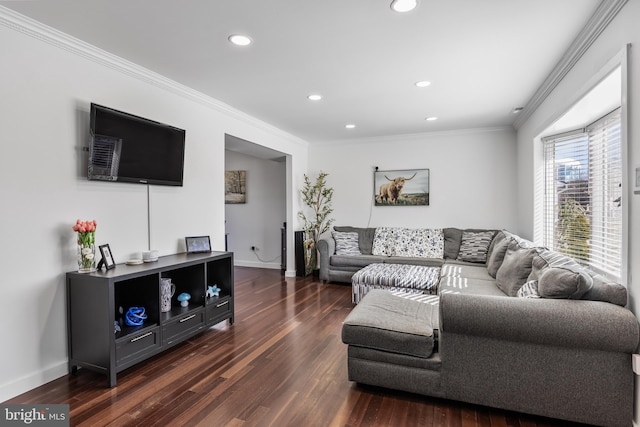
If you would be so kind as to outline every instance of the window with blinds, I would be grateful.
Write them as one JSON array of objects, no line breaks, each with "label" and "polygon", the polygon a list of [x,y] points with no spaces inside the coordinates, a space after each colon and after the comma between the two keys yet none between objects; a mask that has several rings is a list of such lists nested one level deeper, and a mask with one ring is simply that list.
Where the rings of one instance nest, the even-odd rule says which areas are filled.
[{"label": "window with blinds", "polygon": [[622,253],[622,153],[620,129],[621,125],[620,108],[583,129],[543,138],[544,174],[543,242],[546,247],[566,254],[596,271],[621,281]]}]

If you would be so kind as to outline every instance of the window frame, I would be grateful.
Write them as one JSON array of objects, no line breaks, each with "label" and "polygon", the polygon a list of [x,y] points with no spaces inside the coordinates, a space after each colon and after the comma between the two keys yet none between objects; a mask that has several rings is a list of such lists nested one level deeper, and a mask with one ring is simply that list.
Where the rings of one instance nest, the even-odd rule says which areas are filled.
[{"label": "window frame", "polygon": [[[618,107],[613,111],[601,117],[584,127],[542,138],[544,185],[542,215],[542,244],[554,250],[563,252],[557,235],[559,230],[559,212],[563,191],[568,194],[568,199],[579,200],[588,195],[588,202],[577,204],[585,209],[584,216],[589,219],[589,230],[588,247],[581,251],[578,244],[571,245],[567,254],[594,271],[619,282],[622,281],[624,263],[623,252],[623,202],[622,183],[625,178],[623,172],[623,138],[619,135],[622,125],[622,108]],[[563,160],[577,162],[581,165],[586,162],[587,170],[585,179],[581,179],[582,171],[578,172],[578,178],[568,180],[559,170]],[[612,194],[620,197],[619,223],[612,215],[616,208],[612,203]],[[608,134],[613,131],[618,144],[610,151]],[[617,159],[611,174],[607,164],[612,158]],[[611,178],[618,182],[619,190],[612,190]],[[573,235],[579,234],[580,229],[573,229]],[[556,157],[559,151],[566,156]],[[602,131],[607,135],[602,139]],[[564,190],[560,189],[560,185],[564,185]]]},{"label": "window frame", "polygon": [[[630,221],[629,214],[629,209],[635,181],[629,172],[630,168],[628,153],[628,105],[629,71],[628,73],[630,44],[625,44],[621,50],[617,53],[586,81],[582,85],[573,95],[564,95],[564,100],[558,103],[555,110],[538,128],[537,134],[533,139],[534,149],[532,177],[533,191],[532,222],[533,241],[542,246],[544,231],[542,227],[545,183],[544,183],[542,138],[550,133],[559,133],[563,130],[554,125],[574,108],[585,97],[608,76],[619,68],[620,72],[620,82],[619,95],[621,111],[621,126],[622,172],[623,176],[622,185],[623,202],[622,207],[622,265],[620,282],[624,287],[628,286],[628,279],[632,267],[629,258]],[[585,122],[590,122],[594,119],[589,120],[585,116]],[[550,130],[555,127],[556,132]]]}]

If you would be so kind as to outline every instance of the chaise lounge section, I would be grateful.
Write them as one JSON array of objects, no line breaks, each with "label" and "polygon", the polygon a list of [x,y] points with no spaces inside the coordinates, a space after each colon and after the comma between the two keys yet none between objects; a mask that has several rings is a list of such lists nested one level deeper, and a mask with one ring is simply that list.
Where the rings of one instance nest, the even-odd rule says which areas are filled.
[{"label": "chaise lounge section", "polygon": [[[540,247],[506,231],[494,232],[484,254],[484,261],[470,262],[459,259],[450,245],[448,258],[443,257],[437,295],[416,300],[415,294],[371,289],[345,320],[341,338],[348,346],[348,373],[350,381],[571,421],[608,426],[629,426],[633,418],[634,378],[630,360],[640,344],[640,330],[636,317],[626,308],[627,298],[626,289],[585,268],[566,256]],[[467,241],[483,230],[461,231]]]}]

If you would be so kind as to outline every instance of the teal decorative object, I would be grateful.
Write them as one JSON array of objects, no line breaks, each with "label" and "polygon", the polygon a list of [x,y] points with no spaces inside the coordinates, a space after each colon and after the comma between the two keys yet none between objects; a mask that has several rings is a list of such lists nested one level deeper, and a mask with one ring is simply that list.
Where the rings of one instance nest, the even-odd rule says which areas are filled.
[{"label": "teal decorative object", "polygon": [[218,285],[214,285],[212,286],[208,286],[208,288],[206,292],[206,296],[209,297],[219,297],[219,294],[221,289],[216,286]]},{"label": "teal decorative object", "polygon": [[187,307],[189,304],[189,300],[191,299],[191,295],[188,293],[180,293],[177,298],[180,302],[182,307]]}]

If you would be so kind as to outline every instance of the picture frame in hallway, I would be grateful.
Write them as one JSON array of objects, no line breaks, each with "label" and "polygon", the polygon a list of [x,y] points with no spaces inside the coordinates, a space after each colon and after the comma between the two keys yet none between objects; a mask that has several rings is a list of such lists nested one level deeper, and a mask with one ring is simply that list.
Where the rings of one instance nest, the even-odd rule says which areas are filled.
[{"label": "picture frame in hallway", "polygon": [[232,170],[230,171],[225,171],[225,204],[242,204],[246,203],[246,170]]},{"label": "picture frame in hallway", "polygon": [[430,201],[430,169],[385,170],[387,171],[381,171],[376,169],[374,172],[374,202],[375,206],[428,206]]}]

